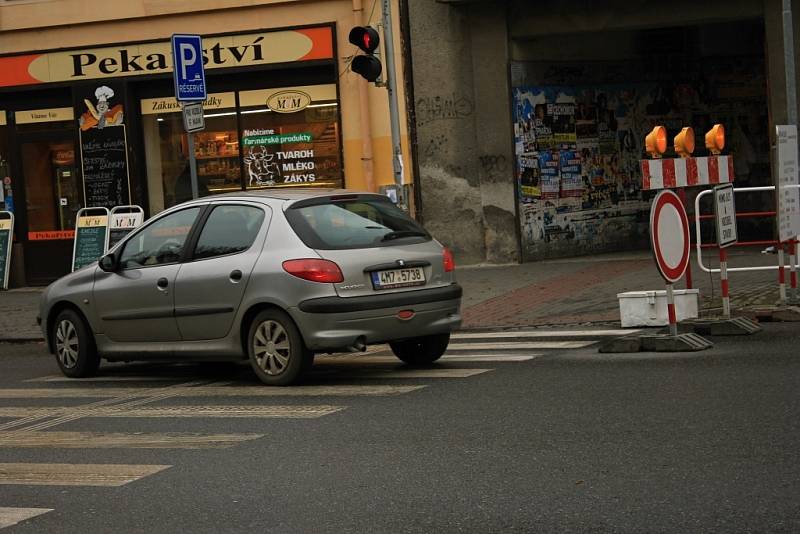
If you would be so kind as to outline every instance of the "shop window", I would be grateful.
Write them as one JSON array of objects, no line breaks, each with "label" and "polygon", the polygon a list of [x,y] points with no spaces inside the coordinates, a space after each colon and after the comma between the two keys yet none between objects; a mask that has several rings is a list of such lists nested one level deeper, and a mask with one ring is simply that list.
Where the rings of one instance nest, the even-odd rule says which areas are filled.
[{"label": "shop window", "polygon": [[278,88],[239,92],[239,101],[241,108],[242,147],[245,187],[249,189],[301,186],[342,187],[341,138],[339,127],[339,109],[336,96],[336,86],[332,84]]},{"label": "shop window", "polygon": [[20,153],[26,202],[28,233],[28,240],[72,239],[77,213],[83,206],[83,185],[77,165],[74,133],[72,129],[74,115],[71,107],[19,111],[14,114],[20,141]]},{"label": "shop window", "polygon": [[[184,128],[180,106],[172,97],[141,100],[141,105],[146,158],[148,187],[151,215],[191,198],[191,184],[189,164],[188,138]],[[199,196],[241,190],[241,177],[238,140],[238,128],[234,93],[210,94],[204,105],[205,131],[194,133],[194,142],[197,170]]]}]

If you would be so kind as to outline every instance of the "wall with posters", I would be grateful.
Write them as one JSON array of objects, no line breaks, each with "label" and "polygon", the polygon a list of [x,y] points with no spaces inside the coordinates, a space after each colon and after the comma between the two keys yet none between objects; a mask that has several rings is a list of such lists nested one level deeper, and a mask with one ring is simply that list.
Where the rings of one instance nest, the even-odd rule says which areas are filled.
[{"label": "wall with posters", "polygon": [[[738,184],[761,185],[770,181],[765,82],[762,62],[731,58],[708,65],[684,65],[683,80],[657,80],[635,83],[567,84],[571,81],[599,79],[613,72],[628,79],[647,78],[648,68],[637,62],[567,64],[515,63],[512,67],[515,162],[518,193],[522,252],[524,260],[644,247],[647,242],[647,212],[651,195],[641,191],[638,162],[644,156],[643,143],[645,136],[656,123],[666,126],[671,139],[683,126],[693,126],[699,137],[715,122],[723,122],[727,131],[728,152],[733,153]],[[528,84],[531,79],[560,79],[561,83],[547,86]],[[699,140],[696,155],[705,154]],[[670,72],[662,67],[661,77],[667,78]]]}]

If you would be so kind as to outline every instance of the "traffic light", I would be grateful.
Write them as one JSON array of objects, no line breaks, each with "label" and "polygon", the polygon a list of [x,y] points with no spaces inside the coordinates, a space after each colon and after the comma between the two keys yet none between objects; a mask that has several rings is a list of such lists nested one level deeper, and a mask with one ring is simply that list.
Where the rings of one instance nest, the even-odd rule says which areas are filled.
[{"label": "traffic light", "polygon": [[695,148],[695,138],[693,128],[689,127],[684,127],[674,138],[674,151],[681,157],[690,157]]},{"label": "traffic light", "polygon": [[351,63],[351,70],[364,78],[370,82],[375,82],[380,76],[382,72],[382,65],[380,61],[374,54],[380,42],[379,34],[375,29],[369,26],[357,26],[350,31],[349,38],[349,42],[357,47],[365,53],[364,55],[358,55],[354,57]]}]

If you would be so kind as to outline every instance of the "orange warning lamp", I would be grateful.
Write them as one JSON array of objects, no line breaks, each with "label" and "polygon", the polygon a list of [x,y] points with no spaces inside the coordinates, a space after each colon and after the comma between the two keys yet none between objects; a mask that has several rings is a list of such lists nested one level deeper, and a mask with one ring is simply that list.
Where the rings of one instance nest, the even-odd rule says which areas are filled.
[{"label": "orange warning lamp", "polygon": [[674,150],[681,158],[689,157],[695,149],[695,138],[693,130],[691,127],[684,127],[674,138]]},{"label": "orange warning lamp", "polygon": [[645,139],[645,144],[646,150],[651,157],[656,158],[660,158],[667,148],[667,133],[665,128],[660,125],[656,125],[649,134],[648,133]]},{"label": "orange warning lamp", "polygon": [[705,147],[714,155],[719,155],[725,146],[725,130],[722,124],[715,124],[705,135]]}]

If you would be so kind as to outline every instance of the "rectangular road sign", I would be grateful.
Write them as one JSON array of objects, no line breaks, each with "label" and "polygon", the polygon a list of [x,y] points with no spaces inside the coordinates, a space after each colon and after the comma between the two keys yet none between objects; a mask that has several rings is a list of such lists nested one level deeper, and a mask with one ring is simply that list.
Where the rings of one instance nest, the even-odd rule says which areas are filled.
[{"label": "rectangular road sign", "polygon": [[732,245],[737,242],[737,224],[735,212],[734,190],[733,183],[714,187],[714,201],[716,226],[718,246],[722,248]]},{"label": "rectangular road sign", "polygon": [[777,170],[776,185],[778,210],[777,217],[779,239],[782,243],[800,235],[800,191],[797,187],[798,183],[798,146],[797,127],[793,125],[776,125],[777,149]]},{"label": "rectangular road sign", "polygon": [[187,132],[194,132],[204,130],[204,122],[203,105],[200,101],[195,103],[188,103],[183,106],[183,113],[184,125]]},{"label": "rectangular road sign", "polygon": [[175,96],[178,101],[201,101],[207,98],[203,61],[202,38],[198,35],[174,34],[171,38],[173,62],[173,73],[175,89]]}]

